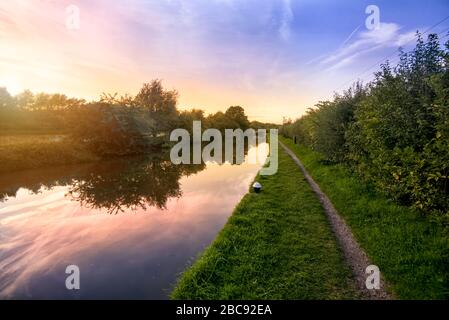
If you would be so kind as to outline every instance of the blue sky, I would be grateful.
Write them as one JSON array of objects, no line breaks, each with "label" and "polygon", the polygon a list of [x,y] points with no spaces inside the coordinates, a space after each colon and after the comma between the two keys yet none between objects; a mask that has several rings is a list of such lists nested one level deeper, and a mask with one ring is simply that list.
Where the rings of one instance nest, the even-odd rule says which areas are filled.
[{"label": "blue sky", "polygon": [[[396,52],[399,46],[411,48],[416,30],[424,31],[449,15],[449,0],[411,1],[389,1],[271,0],[138,0],[120,1],[98,0],[47,1],[43,0],[18,0],[0,2],[0,86],[6,86],[14,93],[27,88],[33,91],[61,92],[77,97],[96,98],[103,92],[136,93],[144,81],[160,77],[168,88],[176,88],[180,93],[180,108],[202,108],[209,112],[225,109],[229,105],[243,105],[252,119],[280,122],[283,116],[296,118],[320,100],[331,98],[334,92],[347,88],[352,81],[370,79],[376,68],[361,73],[376,62]],[[380,13],[380,26],[374,30],[368,30],[364,24],[368,16],[364,11],[368,5],[377,5]],[[67,30],[67,5],[75,5],[79,10],[80,28]],[[444,36],[449,28],[449,19],[431,30]]]}]

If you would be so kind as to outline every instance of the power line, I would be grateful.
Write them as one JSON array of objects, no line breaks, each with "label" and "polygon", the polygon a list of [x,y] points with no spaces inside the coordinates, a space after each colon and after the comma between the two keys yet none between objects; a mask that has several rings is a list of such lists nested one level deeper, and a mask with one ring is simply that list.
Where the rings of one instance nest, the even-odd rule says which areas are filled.
[{"label": "power line", "polygon": [[445,38],[449,35],[448,31],[449,33],[449,28],[447,28],[447,29],[437,34],[439,36],[444,33],[445,33],[447,34],[443,36],[439,39],[443,39]]}]

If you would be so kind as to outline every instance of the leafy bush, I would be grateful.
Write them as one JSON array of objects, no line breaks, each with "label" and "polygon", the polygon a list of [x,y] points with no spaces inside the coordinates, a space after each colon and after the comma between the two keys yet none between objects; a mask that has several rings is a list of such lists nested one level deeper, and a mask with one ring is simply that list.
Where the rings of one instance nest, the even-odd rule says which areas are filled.
[{"label": "leafy bush", "polygon": [[375,74],[375,79],[365,87],[359,84],[330,101],[320,102],[315,108],[308,111],[306,115],[294,122],[285,126],[283,133],[320,152],[329,160],[346,163],[356,170],[362,177],[401,203],[410,204],[426,213],[437,213],[441,216],[449,217],[449,50],[449,41],[442,49],[436,34],[430,34],[426,43],[418,33],[417,45],[410,53],[400,52],[400,62],[393,68],[387,63],[381,66],[381,70]]}]

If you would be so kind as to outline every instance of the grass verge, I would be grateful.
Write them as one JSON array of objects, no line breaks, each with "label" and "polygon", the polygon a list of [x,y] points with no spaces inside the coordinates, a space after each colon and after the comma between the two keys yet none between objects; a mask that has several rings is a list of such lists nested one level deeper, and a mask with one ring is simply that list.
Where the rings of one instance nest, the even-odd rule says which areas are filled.
[{"label": "grass verge", "polygon": [[192,266],[183,274],[172,294],[173,299],[349,299],[357,297],[349,269],[343,262],[341,253],[329,226],[322,208],[315,195],[294,163],[284,152],[280,150],[278,174],[271,176],[260,176],[256,178],[264,186],[261,194],[248,193],[237,206],[233,214],[215,240]]},{"label": "grass verge", "polygon": [[338,164],[325,164],[321,155],[305,147],[295,145],[292,140],[281,138],[282,142],[295,152],[314,179],[331,200],[338,211],[345,219],[355,236],[374,264],[378,266],[398,298],[407,299],[449,299],[449,238],[447,233],[438,223],[434,223],[419,215],[412,209],[398,205],[376,192],[368,185],[363,183],[342,165]]},{"label": "grass verge", "polygon": [[76,143],[69,143],[57,136],[44,135],[28,136],[0,136],[0,173],[26,169],[30,169],[60,165],[73,164],[100,160],[100,158]]}]

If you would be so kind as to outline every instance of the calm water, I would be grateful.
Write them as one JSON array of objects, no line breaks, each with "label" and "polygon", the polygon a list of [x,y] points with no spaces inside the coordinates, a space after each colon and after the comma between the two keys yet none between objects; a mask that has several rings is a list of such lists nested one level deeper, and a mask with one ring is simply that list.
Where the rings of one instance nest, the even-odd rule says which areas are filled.
[{"label": "calm water", "polygon": [[[149,159],[123,159],[94,164],[28,171],[0,176],[0,298],[69,299],[97,299],[101,298],[124,299],[165,299],[170,292],[178,276],[213,239],[226,222],[234,207],[247,191],[250,183],[259,169],[260,165],[222,165],[212,164],[177,166],[162,157]],[[65,270],[68,265],[77,265],[80,269],[80,290],[67,290],[65,286]]]}]

